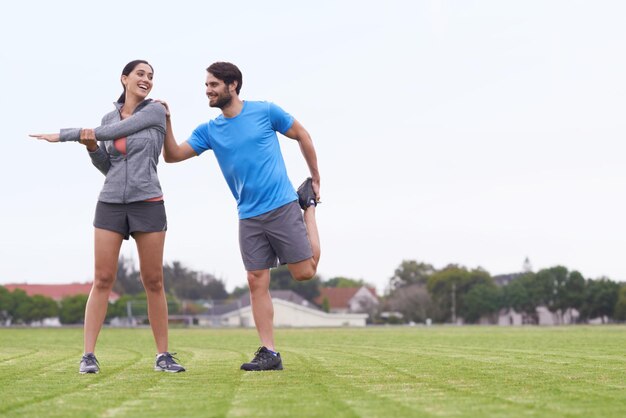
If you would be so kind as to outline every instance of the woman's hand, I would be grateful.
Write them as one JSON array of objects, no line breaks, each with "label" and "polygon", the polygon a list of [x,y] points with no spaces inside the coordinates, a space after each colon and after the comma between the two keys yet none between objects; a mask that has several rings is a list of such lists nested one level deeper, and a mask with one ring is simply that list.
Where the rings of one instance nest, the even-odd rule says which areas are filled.
[{"label": "woman's hand", "polygon": [[98,146],[96,141],[95,132],[93,129],[81,129],[79,142],[86,146],[87,150],[91,152],[97,150]]},{"label": "woman's hand", "polygon": [[31,134],[28,136],[42,140],[45,140],[49,142],[59,142],[60,135],[57,133],[53,134]]}]

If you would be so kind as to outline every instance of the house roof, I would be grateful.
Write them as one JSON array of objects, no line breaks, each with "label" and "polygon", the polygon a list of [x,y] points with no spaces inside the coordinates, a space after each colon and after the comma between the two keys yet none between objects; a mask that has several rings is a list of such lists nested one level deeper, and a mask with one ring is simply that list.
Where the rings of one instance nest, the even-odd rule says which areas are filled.
[{"label": "house roof", "polygon": [[509,284],[509,283],[522,277],[527,273],[520,272],[518,273],[514,273],[504,274],[492,276],[492,278],[495,284],[499,286],[505,286]]},{"label": "house roof", "polygon": [[[65,297],[79,295],[87,295],[91,292],[92,285],[91,281],[86,283],[56,284],[28,284],[24,283],[20,284],[7,284],[2,286],[11,291],[18,289],[25,291],[28,296],[41,295],[49,297],[57,301],[59,301]],[[112,291],[109,297],[109,301],[113,302],[121,297],[117,293]]]},{"label": "house roof", "polygon": [[[362,287],[337,288],[333,287],[322,287],[320,290],[320,295],[315,299],[315,303],[321,306],[325,298],[328,299],[330,309],[341,309],[349,307],[349,302]],[[375,288],[365,287],[377,300],[378,298]]]},{"label": "house roof", "polygon": [[[270,290],[271,297],[288,301],[298,305],[302,305],[312,309],[319,310],[319,308],[308,301],[298,294],[291,290]],[[221,315],[250,305],[250,299],[249,294],[245,294],[238,299],[229,303],[213,306],[209,312],[212,315]]]}]

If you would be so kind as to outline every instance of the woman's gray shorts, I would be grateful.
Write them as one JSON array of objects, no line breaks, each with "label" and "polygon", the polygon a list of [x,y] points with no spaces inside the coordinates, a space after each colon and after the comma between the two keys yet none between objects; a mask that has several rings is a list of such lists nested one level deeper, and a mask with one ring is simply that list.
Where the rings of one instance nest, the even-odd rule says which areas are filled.
[{"label": "woman's gray shorts", "polygon": [[239,220],[239,236],[240,248],[244,265],[247,271],[262,270],[277,266],[277,258],[283,264],[290,264],[309,259],[313,255],[307,232],[304,224],[302,211],[299,204],[295,201],[258,216]]},{"label": "woman's gray shorts", "polygon": [[159,201],[143,201],[124,204],[107,203],[98,201],[93,225],[97,228],[108,230],[119,233],[127,240],[136,232],[158,232],[167,230],[167,219],[163,200]]}]

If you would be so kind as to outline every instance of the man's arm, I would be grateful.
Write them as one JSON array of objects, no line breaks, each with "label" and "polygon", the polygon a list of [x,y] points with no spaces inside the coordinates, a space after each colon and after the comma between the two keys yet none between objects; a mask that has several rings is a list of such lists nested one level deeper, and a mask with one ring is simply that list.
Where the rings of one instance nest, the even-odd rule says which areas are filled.
[{"label": "man's arm", "polygon": [[313,188],[317,198],[320,199],[320,176],[318,168],[316,152],[311,138],[309,134],[303,126],[295,119],[290,129],[284,135],[298,142],[302,153],[308,166],[312,178]]},{"label": "man's arm", "polygon": [[163,152],[164,161],[168,163],[173,163],[183,161],[197,155],[191,146],[186,142],[178,144],[174,136],[171,120],[169,108],[166,102],[159,100],[156,101],[160,103],[166,108],[166,129]]}]

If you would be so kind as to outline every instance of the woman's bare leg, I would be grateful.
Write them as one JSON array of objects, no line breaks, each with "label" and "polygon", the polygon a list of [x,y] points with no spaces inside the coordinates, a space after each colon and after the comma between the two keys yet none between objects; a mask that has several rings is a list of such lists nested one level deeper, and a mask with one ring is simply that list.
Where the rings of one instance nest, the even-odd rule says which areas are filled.
[{"label": "woman's bare leg", "polygon": [[158,353],[163,353],[168,351],[168,310],[163,282],[163,257],[165,236],[166,232],[136,232],[134,236],[137,246],[140,265],[140,272],[142,281],[147,295],[148,311],[148,316],[157,348]]},{"label": "woman's bare leg", "polygon": [[94,353],[95,347],[98,336],[106,316],[108,305],[109,296],[115,282],[117,274],[118,262],[119,254],[123,238],[121,234],[107,230],[95,228],[94,240],[95,266],[95,270],[94,281],[90,292],[85,311],[84,334],[84,353]]}]

